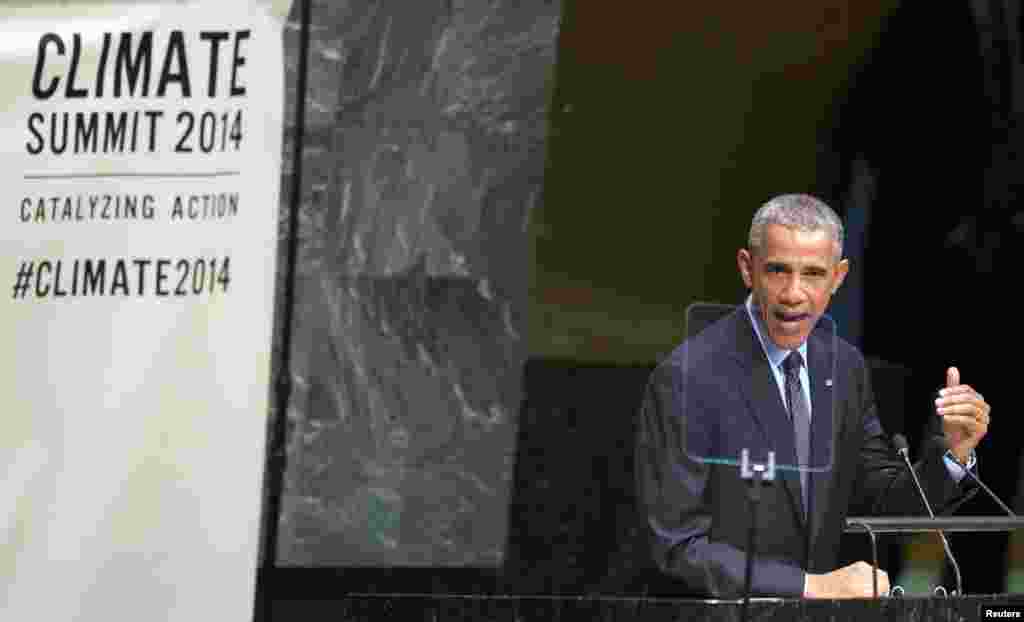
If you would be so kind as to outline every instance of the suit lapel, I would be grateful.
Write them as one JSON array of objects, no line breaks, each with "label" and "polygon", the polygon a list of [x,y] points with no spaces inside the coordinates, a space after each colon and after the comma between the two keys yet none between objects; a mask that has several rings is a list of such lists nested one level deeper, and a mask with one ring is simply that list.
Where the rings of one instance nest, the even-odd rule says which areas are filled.
[{"label": "suit lapel", "polygon": [[820,533],[824,517],[823,510],[829,506],[829,497],[836,440],[834,436],[838,389],[836,385],[835,336],[833,330],[822,330],[813,332],[808,342],[808,352],[812,400],[811,449],[811,465],[820,469],[811,473],[810,480],[811,530],[808,550],[810,554]]},{"label": "suit lapel", "polygon": [[[737,338],[739,359],[744,362],[748,370],[748,407],[769,448],[775,449],[777,464],[791,466],[797,463],[792,424],[782,399],[778,385],[745,308],[742,304],[736,313],[743,314],[737,324],[738,333]],[[775,474],[789,494],[796,518],[803,524],[806,520],[802,505],[799,473],[791,469],[780,469]]]}]

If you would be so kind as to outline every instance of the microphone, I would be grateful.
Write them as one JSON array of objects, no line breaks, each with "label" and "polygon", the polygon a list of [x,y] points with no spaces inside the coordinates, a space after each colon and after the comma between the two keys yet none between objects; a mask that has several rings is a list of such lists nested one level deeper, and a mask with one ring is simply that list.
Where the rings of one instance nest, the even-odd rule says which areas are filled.
[{"label": "microphone", "polygon": [[969,469],[965,465],[961,465],[968,476],[984,490],[1000,507],[1009,517],[1018,517],[1015,513],[986,485]]},{"label": "microphone", "polygon": [[[908,469],[915,484],[917,490],[930,518],[936,518],[921,485],[917,475],[909,459],[909,446],[905,437],[901,434],[895,434],[893,437],[893,443]],[[937,530],[942,542],[946,556],[954,570],[957,587],[956,595],[963,596],[962,580],[959,567],[953,555],[947,538],[945,534],[942,530]]]},{"label": "microphone", "polygon": [[[972,470],[968,469],[966,465],[959,462],[957,458],[950,453],[951,459],[959,465],[968,477],[969,477],[994,500],[1003,511],[1010,517],[1018,517],[997,495],[974,474]],[[942,439],[943,446],[948,450],[948,445],[945,439]]]}]

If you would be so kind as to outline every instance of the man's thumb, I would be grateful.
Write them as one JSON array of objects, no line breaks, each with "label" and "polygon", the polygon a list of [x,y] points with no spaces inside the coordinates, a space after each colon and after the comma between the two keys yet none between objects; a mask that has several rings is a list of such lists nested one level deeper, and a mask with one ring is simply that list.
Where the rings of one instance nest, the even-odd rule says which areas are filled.
[{"label": "man's thumb", "polygon": [[947,371],[947,377],[946,384],[947,388],[955,387],[960,384],[960,375],[959,370],[955,367],[950,367]]}]

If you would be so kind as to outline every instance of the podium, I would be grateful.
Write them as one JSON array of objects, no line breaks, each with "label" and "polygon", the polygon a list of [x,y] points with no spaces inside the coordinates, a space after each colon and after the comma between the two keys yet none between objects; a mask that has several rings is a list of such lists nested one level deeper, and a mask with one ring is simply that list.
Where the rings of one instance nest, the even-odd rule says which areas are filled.
[{"label": "podium", "polygon": [[[618,622],[675,622],[683,620],[738,622],[742,618],[743,599],[718,599],[676,598],[669,595],[650,596],[496,594],[482,569],[462,568],[467,580],[479,575],[480,585],[475,587],[471,580],[460,588],[479,593],[389,593],[384,590],[397,583],[384,580],[372,588],[356,588],[353,581],[339,575],[329,590],[317,589],[268,596],[261,620],[319,622],[464,622],[468,620],[494,622]],[[863,622],[900,620],[971,621],[1016,617],[985,615],[985,611],[1024,611],[1024,593],[956,596],[911,596],[840,600],[813,600],[790,598],[751,598],[746,614],[749,620]],[[984,516],[934,518],[908,517],[848,517],[846,532],[867,534],[874,541],[879,535],[904,534],[943,530],[949,532],[1010,532],[1024,527],[1024,519]]]},{"label": "podium", "polygon": [[[866,533],[870,539],[874,568],[878,570],[877,534],[901,534],[931,532],[1008,532],[1024,528],[1024,519],[1018,517],[994,516],[929,517],[848,517],[845,533]],[[875,590],[877,595],[878,588],[876,576]]]},{"label": "podium", "polygon": [[[741,600],[540,596],[372,594],[350,594],[333,600],[273,601],[269,620],[302,620],[306,622],[459,622],[475,621],[504,622],[674,622],[683,621],[735,622],[740,620]],[[995,611],[1018,610],[1024,607],[1024,594],[936,598],[906,598],[838,600],[752,599],[748,610],[749,620],[796,622],[827,620],[834,622],[878,622],[896,620],[926,620],[930,622],[977,621],[992,618],[984,616],[985,608]]]},{"label": "podium", "polygon": [[946,517],[899,517],[847,517],[846,533],[865,533],[888,534],[932,532],[944,531],[949,532],[1008,532],[1024,528],[1024,518],[1014,517],[980,516]]}]

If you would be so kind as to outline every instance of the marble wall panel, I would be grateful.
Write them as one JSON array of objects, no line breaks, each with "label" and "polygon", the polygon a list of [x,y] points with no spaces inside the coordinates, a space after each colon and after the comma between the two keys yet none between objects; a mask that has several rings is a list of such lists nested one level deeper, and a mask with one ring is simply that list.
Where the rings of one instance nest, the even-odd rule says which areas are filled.
[{"label": "marble wall panel", "polygon": [[[346,2],[313,1],[302,181],[291,343],[291,399],[287,408],[286,465],[276,561],[283,566],[496,565],[503,562],[526,346],[524,337],[530,255],[527,233],[530,213],[540,202],[560,3],[537,0],[354,0]],[[287,119],[294,119],[299,37],[296,10],[286,31]],[[293,173],[290,153],[294,127],[286,128],[285,192],[282,197],[282,241],[287,239],[288,180]],[[282,243],[281,279],[288,274],[286,248]],[[275,353],[283,352],[279,325]]]}]

